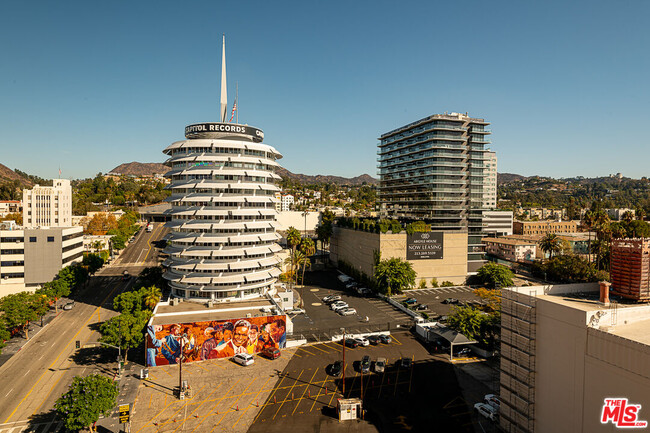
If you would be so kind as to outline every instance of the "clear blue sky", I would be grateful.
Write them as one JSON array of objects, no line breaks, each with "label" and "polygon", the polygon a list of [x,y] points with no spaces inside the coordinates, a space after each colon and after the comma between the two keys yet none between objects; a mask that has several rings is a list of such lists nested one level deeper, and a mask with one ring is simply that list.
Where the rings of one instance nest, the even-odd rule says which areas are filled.
[{"label": "clear blue sky", "polygon": [[31,1],[5,0],[0,3],[0,38],[2,42],[0,76],[0,163],[45,177],[57,177],[59,165],[65,178],[81,178],[108,171],[124,161],[163,162],[163,148],[182,137],[185,124],[218,120],[221,34],[226,33],[228,92],[230,107],[239,81],[239,121],[264,129],[266,141],[286,156],[279,162],[292,172],[352,176],[367,173],[376,176],[376,144],[380,134],[431,114],[458,111],[491,121],[493,148],[499,156],[499,171],[560,177],[605,175],[618,172],[634,178],[649,175],[650,145],[646,130],[650,116],[650,2],[643,0],[599,1],[322,1],[271,2],[267,1]]}]

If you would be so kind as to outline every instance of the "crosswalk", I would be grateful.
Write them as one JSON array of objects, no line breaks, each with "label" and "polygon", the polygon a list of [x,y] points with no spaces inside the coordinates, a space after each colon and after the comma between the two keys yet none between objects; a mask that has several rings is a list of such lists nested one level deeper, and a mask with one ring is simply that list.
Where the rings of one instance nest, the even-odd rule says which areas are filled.
[{"label": "crosswalk", "polygon": [[33,433],[53,433],[64,432],[65,430],[63,421],[55,420],[47,422],[34,423],[29,420],[24,420],[15,422],[0,424],[0,433],[20,433],[24,432]]},{"label": "crosswalk", "polygon": [[407,297],[411,294],[417,294],[421,293],[435,295],[443,294],[460,293],[469,293],[473,292],[473,289],[469,287],[460,286],[458,287],[446,287],[438,288],[416,289],[408,290],[403,292]]}]

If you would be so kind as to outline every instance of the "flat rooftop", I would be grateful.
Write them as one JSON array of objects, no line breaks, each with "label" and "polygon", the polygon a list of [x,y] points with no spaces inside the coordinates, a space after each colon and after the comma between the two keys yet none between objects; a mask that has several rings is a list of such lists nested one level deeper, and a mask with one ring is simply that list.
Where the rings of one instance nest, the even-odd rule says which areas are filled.
[{"label": "flat rooftop", "polygon": [[240,318],[246,318],[248,313],[253,317],[268,316],[273,315],[272,310],[276,305],[265,297],[253,300],[239,301],[218,303],[211,306],[200,303],[185,301],[179,303],[175,305],[159,304],[151,320],[151,325],[164,325],[178,323],[185,323],[207,321],[216,321]]}]

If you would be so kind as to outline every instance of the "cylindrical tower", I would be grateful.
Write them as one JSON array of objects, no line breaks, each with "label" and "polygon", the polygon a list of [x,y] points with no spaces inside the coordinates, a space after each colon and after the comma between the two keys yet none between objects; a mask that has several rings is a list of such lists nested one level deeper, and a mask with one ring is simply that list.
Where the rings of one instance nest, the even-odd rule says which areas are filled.
[{"label": "cylindrical tower", "polygon": [[277,184],[281,178],[274,172],[281,154],[271,146],[263,144],[263,131],[253,127],[230,123],[200,123],[185,127],[186,140],[175,142],[163,151],[169,156],[166,164],[172,168],[166,175],[172,181],[167,187],[173,192],[168,199],[171,203],[169,227],[171,231],[168,244],[164,251],[169,255],[164,276],[169,281],[173,296],[197,300],[237,300],[254,298],[263,295],[275,283],[280,271],[276,265],[281,261],[275,254],[282,249],[276,242],[280,237],[276,232],[276,193],[280,190]]}]

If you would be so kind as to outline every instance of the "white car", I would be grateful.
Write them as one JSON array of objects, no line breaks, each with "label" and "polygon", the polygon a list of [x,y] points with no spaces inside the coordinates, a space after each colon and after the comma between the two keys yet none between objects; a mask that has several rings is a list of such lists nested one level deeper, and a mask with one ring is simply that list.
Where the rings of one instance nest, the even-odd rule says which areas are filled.
[{"label": "white car", "polygon": [[490,421],[495,421],[497,416],[496,410],[491,406],[487,404],[483,403],[477,403],[474,405],[474,409],[481,415],[486,418],[492,420]]},{"label": "white car", "polygon": [[329,295],[327,296],[326,296],[321,300],[325,303],[331,303],[342,300],[340,295]]},{"label": "white car", "polygon": [[243,354],[238,354],[233,357],[232,360],[237,363],[243,366],[247,366],[252,364],[254,363],[254,359],[252,355],[245,353],[241,353]]},{"label": "white car", "polygon": [[345,308],[349,306],[346,302],[342,301],[336,301],[330,305],[330,308],[335,311],[340,308]]},{"label": "white car", "polygon": [[494,408],[498,410],[500,407],[500,401],[498,397],[494,394],[488,394],[484,396],[485,403],[486,403]]},{"label": "white car", "polygon": [[370,344],[369,340],[364,337],[357,337],[356,340],[358,342],[360,346],[364,346],[365,347],[369,346]]},{"label": "white car", "polygon": [[299,308],[294,308],[287,311],[288,314],[304,314],[307,312],[303,309]]},{"label": "white car", "polygon": [[347,307],[345,308],[344,308],[336,310],[336,312],[343,316],[347,316],[356,314],[356,309],[348,307]]}]

